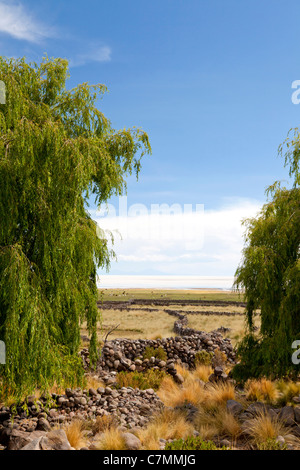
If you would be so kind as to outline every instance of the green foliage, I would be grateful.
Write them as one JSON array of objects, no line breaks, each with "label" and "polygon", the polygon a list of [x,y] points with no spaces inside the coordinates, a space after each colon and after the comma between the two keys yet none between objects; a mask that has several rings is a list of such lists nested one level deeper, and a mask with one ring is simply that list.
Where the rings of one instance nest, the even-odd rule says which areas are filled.
[{"label": "green foliage", "polygon": [[[239,290],[244,290],[247,305],[246,310],[247,334],[238,346],[237,352],[241,359],[240,363],[234,371],[235,378],[246,379],[250,377],[258,377],[263,375],[282,376],[290,374],[297,374],[299,367],[292,363],[292,342],[300,339],[300,248],[300,179],[299,175],[300,135],[296,129],[294,138],[286,140],[285,165],[289,165],[289,173],[293,180],[290,188],[282,187],[279,182],[275,182],[266,192],[272,199],[264,205],[257,218],[248,219],[244,222],[247,227],[245,238],[246,245],[243,251],[243,260],[236,272],[235,286]],[[257,309],[261,309],[261,328],[258,336],[254,330],[254,316]],[[279,150],[282,155],[283,146]]]},{"label": "green foliage", "polygon": [[195,366],[200,365],[206,365],[208,366],[212,364],[213,354],[212,352],[209,352],[205,350],[201,350],[196,352],[194,361],[195,365]]},{"label": "green foliage", "polygon": [[276,439],[272,438],[268,439],[266,439],[268,440],[257,445],[258,450],[288,450],[286,443],[282,444],[281,443],[276,441]]},{"label": "green foliage", "polygon": [[147,134],[138,129],[113,130],[109,121],[96,107],[96,100],[106,92],[106,86],[82,84],[67,91],[68,65],[66,60],[45,58],[40,65],[26,63],[24,59],[6,59],[0,56],[0,78],[6,85],[6,104],[0,106],[0,338],[6,345],[6,365],[0,366],[0,384],[21,394],[25,388],[46,388],[56,381],[80,384],[83,372],[77,352],[80,342],[80,323],[86,321],[90,338],[90,354],[92,362],[97,358],[96,328],[99,315],[97,307],[96,268],[109,268],[111,257],[115,255],[108,247],[109,236],[98,228],[88,212],[88,198],[93,195],[96,203],[101,204],[114,194],[119,195],[126,191],[126,176],[134,172],[138,175],[141,156],[151,151]]},{"label": "green foliage", "polygon": [[278,406],[282,407],[288,405],[293,405],[293,398],[299,396],[300,396],[300,382],[293,382],[289,380],[279,380],[277,383],[277,387],[279,391],[279,396],[276,402]]},{"label": "green foliage", "polygon": [[175,440],[172,442],[166,444],[165,449],[166,450],[227,450],[225,447],[219,448],[211,441],[206,441],[202,440],[199,436],[190,436],[184,440],[182,439]]},{"label": "green foliage", "polygon": [[155,369],[150,369],[145,372],[136,372],[138,371],[130,372],[122,371],[118,373],[116,378],[117,384],[119,388],[123,387],[127,387],[138,388],[144,390],[151,388],[154,390],[158,390],[161,384],[162,380],[166,377],[166,373],[163,371]]},{"label": "green foliage", "polygon": [[144,351],[143,355],[143,359],[149,359],[152,357],[154,357],[163,361],[166,361],[167,359],[167,354],[163,347],[159,346],[158,348],[147,346]]}]

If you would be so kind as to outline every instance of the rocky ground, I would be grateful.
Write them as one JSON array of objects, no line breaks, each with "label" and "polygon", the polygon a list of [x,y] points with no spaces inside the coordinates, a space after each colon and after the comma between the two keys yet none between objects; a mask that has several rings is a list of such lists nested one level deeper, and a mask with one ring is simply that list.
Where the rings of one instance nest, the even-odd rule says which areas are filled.
[{"label": "rocky ground", "polygon": [[[21,449],[26,450],[59,449],[68,450],[72,449],[66,435],[65,428],[67,424],[77,419],[91,424],[91,430],[87,432],[88,442],[84,449],[95,449],[95,441],[100,437],[93,430],[93,424],[99,417],[108,416],[114,419],[126,443],[126,448],[135,450],[140,449],[142,444],[135,434],[137,429],[144,428],[154,416],[166,408],[153,389],[140,390],[129,387],[117,387],[116,377],[119,372],[144,372],[150,369],[161,370],[173,377],[176,383],[181,385],[185,379],[176,371],[176,363],[191,370],[195,364],[195,356],[198,351],[214,352],[218,350],[226,354],[229,364],[234,364],[235,356],[231,343],[218,330],[208,333],[188,328],[186,318],[182,313],[171,310],[170,314],[175,316],[174,330],[178,336],[154,340],[143,340],[117,339],[105,342],[97,367],[91,370],[89,360],[88,349],[82,349],[81,355],[86,372],[103,381],[104,387],[84,389],[66,389],[64,394],[54,394],[38,397],[30,396],[17,406],[13,405],[0,407],[0,445],[2,449],[12,450]],[[263,412],[281,421],[288,427],[295,438],[300,440],[300,396],[294,396],[293,405],[275,408],[260,402],[245,405],[235,400],[227,400],[226,409],[240,422],[243,436],[247,440],[249,423],[257,414]],[[233,382],[221,366],[216,366],[208,382]],[[165,361],[155,357],[143,358],[144,350],[149,346],[155,349],[162,348],[166,354]],[[192,422],[197,410],[192,404],[184,403],[188,421]],[[284,444],[285,438],[277,435],[278,442]],[[160,438],[161,449],[165,447],[166,441]],[[230,445],[230,441],[225,441],[219,445]]]}]

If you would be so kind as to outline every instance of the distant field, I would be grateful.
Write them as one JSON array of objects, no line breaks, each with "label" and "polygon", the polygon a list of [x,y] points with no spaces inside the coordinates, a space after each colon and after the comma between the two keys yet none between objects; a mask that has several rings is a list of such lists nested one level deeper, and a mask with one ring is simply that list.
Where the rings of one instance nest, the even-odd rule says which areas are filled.
[{"label": "distant field", "polygon": [[[103,340],[108,332],[117,326],[119,327],[109,335],[109,339],[121,338],[140,339],[151,339],[174,336],[173,326],[176,318],[168,314],[167,310],[175,310],[188,316],[188,326],[197,330],[210,331],[223,327],[231,329],[224,335],[230,338],[233,344],[240,340],[245,331],[245,318],[243,306],[234,304],[231,302],[244,302],[243,296],[235,292],[208,289],[198,290],[170,290],[148,289],[104,289],[99,292],[99,298],[104,302],[109,300],[109,305],[99,306],[102,320],[98,327],[98,340]],[[228,305],[218,305],[212,304],[206,305],[192,304],[179,305],[181,300],[187,301],[192,300],[215,301],[228,302]],[[141,304],[125,305],[121,303],[131,300],[148,300],[147,305]],[[166,306],[148,303],[150,301],[172,301]],[[255,324],[259,327],[259,315],[255,319]],[[87,334],[86,329],[82,327],[82,334]]]},{"label": "distant field", "polygon": [[148,289],[99,289],[99,300],[113,300],[120,301],[122,300],[127,301],[133,299],[154,299],[177,300],[205,300],[236,301],[243,302],[243,295],[236,292],[219,290],[220,289],[202,289],[180,290]]}]

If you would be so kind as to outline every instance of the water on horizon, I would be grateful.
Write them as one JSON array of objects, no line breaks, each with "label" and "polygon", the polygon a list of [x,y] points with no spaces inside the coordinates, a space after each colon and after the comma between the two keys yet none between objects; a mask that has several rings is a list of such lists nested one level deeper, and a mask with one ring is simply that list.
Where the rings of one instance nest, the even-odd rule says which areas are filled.
[{"label": "water on horizon", "polygon": [[98,277],[97,287],[102,288],[138,288],[169,289],[216,289],[231,290],[234,280],[234,276],[185,276],[143,275],[102,275]]}]

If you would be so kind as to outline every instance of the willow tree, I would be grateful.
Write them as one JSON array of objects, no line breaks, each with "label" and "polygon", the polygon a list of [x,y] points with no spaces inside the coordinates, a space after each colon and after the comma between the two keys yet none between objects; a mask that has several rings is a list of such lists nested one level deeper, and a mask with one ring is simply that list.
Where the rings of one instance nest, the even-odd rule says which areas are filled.
[{"label": "willow tree", "polygon": [[94,360],[97,354],[96,332],[98,319],[96,277],[97,267],[108,267],[112,255],[106,238],[99,236],[96,224],[91,218],[87,209],[90,198],[100,205],[114,194],[121,195],[126,191],[126,177],[134,172],[138,175],[141,157],[151,151],[147,134],[138,128],[115,131],[110,122],[97,107],[97,100],[107,91],[104,85],[81,84],[70,90],[65,86],[69,76],[67,60],[44,58],[41,64],[28,63],[23,59],[13,60],[0,57],[0,78],[6,86],[6,102],[0,107],[0,338],[6,344],[6,364],[1,366],[0,373],[2,384],[8,390],[22,390],[29,387],[46,387],[55,381],[60,383],[63,379],[75,384],[83,374],[78,355],[81,322],[86,322],[90,337],[90,354]]},{"label": "willow tree", "polygon": [[[279,153],[285,158],[285,166],[289,166],[289,175],[291,179],[289,187],[283,187],[280,182],[276,182],[266,190],[270,200],[263,207],[258,217],[246,220],[247,230],[245,236],[246,245],[243,251],[243,260],[236,272],[235,286],[239,289],[243,289],[245,293],[247,333],[237,348],[241,361],[235,368],[234,373],[235,377],[245,379],[249,377],[270,376],[279,377],[296,375],[300,372],[298,364],[294,364],[292,358],[294,352],[293,343],[300,340],[300,195],[300,176],[299,172],[300,154],[300,132],[296,129],[293,136],[289,136],[283,145],[279,149]],[[255,332],[254,317],[260,308],[260,331]]]}]

